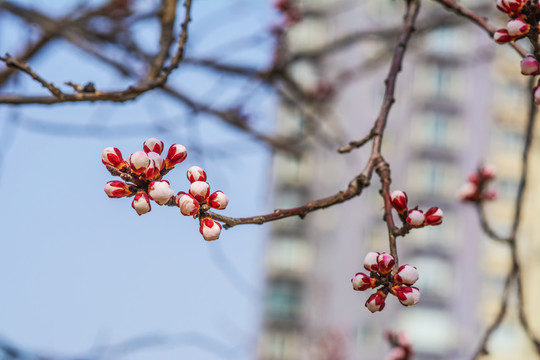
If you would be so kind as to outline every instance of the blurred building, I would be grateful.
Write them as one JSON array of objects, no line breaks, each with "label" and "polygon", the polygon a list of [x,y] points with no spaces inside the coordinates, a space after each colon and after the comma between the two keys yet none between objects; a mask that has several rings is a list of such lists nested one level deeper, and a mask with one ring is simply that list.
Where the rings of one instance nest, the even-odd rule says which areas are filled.
[{"label": "blurred building", "polygon": [[[384,139],[383,154],[392,167],[393,188],[407,191],[410,208],[418,204],[422,210],[437,205],[445,211],[444,223],[440,226],[416,230],[398,241],[400,264],[411,264],[419,269],[422,299],[420,305],[405,308],[389,294],[384,312],[372,314],[363,306],[370,292],[353,292],[349,279],[357,272],[363,271],[362,260],[368,251],[388,252],[386,225],[382,221],[382,204],[377,176],[358,199],[310,214],[304,219],[294,218],[276,222],[268,245],[266,293],[262,328],[258,349],[258,360],[314,359],[329,360],[354,359],[381,360],[389,350],[383,336],[385,329],[404,330],[412,341],[418,360],[469,359],[476,349],[485,328],[495,317],[510,260],[507,246],[487,240],[481,231],[475,209],[457,202],[455,192],[482,160],[492,162],[500,169],[495,186],[500,192],[500,200],[487,207],[490,219],[502,233],[508,232],[520,168],[524,123],[528,106],[524,79],[519,72],[519,58],[508,49],[495,47],[483,31],[457,19],[433,3],[424,3],[416,32],[407,52]],[[353,45],[326,57],[297,62],[293,73],[309,90],[322,80],[340,86],[331,106],[316,121],[316,127],[327,130],[327,135],[345,144],[368,133],[379,111],[385,89],[383,84],[402,21],[403,3],[389,0],[371,0],[352,6],[330,1],[304,1],[304,5],[333,11],[316,12],[293,29],[289,39],[292,51],[305,52],[333,43],[347,34],[369,32]],[[370,144],[349,154],[338,155],[335,148],[324,147],[314,134],[312,145],[299,157],[276,156],[274,165],[276,208],[294,207],[346,188],[348,182],[363,169],[370,152]],[[534,358],[533,350],[519,327],[516,314],[513,310],[488,345],[494,355],[488,359]],[[539,205],[527,200],[520,240],[524,263],[534,264],[526,279],[539,274],[540,241],[535,239],[534,214]],[[290,104],[282,103],[278,121],[282,132],[289,135],[302,134],[315,120],[301,117]],[[529,316],[538,334],[540,323],[532,320],[539,289],[526,292]],[[540,186],[529,181],[528,194],[538,200]],[[479,1],[467,1],[468,5],[487,10]],[[539,167],[533,166],[531,177],[538,175]],[[492,1],[484,1],[491,9]]]}]

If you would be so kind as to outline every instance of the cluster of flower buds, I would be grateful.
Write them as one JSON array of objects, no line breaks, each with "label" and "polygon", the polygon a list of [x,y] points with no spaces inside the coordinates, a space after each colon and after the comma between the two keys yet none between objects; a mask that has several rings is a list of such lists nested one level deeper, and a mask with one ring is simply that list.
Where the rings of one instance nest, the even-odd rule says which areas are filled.
[{"label": "cluster of flower buds", "polygon": [[420,299],[420,292],[417,287],[411,287],[418,279],[418,272],[415,267],[408,265],[401,266],[395,274],[392,274],[392,270],[395,264],[395,260],[393,256],[385,253],[369,252],[364,259],[364,268],[370,272],[369,275],[359,272],[351,280],[354,290],[361,291],[374,288],[379,288],[367,300],[365,305],[371,312],[382,311],[385,306],[385,302],[386,298],[389,293],[396,296],[402,305],[407,306],[416,305]]},{"label": "cluster of flower buds", "polygon": [[285,16],[285,26],[292,26],[299,22],[302,18],[302,14],[294,0],[276,0],[274,3],[274,7]]},{"label": "cluster of flower buds", "polygon": [[496,175],[496,168],[492,165],[484,165],[479,168],[477,172],[470,175],[467,182],[461,186],[457,193],[458,198],[462,201],[479,202],[486,200],[495,200],[497,196],[497,191],[487,188],[488,183],[494,179]]},{"label": "cluster of flower buds", "polygon": [[124,160],[119,149],[112,147],[105,148],[102,153],[102,161],[112,175],[121,177],[123,181],[117,180],[108,182],[105,186],[105,193],[111,198],[134,197],[132,204],[133,209],[140,215],[150,212],[151,208],[150,199],[160,205],[178,206],[183,214],[198,217],[200,221],[200,232],[206,240],[218,240],[221,230],[221,224],[213,220],[208,213],[209,208],[224,209],[228,203],[227,197],[220,190],[210,194],[210,187],[206,180],[206,173],[200,167],[194,166],[188,170],[187,175],[191,185],[188,193],[179,192],[175,197],[175,191],[170,188],[170,182],[161,178],[178,164],[184,161],[187,156],[186,148],[179,144],[173,144],[169,149],[165,158],[161,156],[165,146],[159,139],[151,138],[144,142],[142,151],[137,151]]},{"label": "cluster of flower buds", "polygon": [[504,44],[521,38],[528,34],[531,28],[530,24],[527,23],[527,18],[525,14],[528,12],[528,7],[524,6],[529,3],[529,0],[497,0],[497,8],[501,11],[507,14],[510,18],[507,24],[506,28],[496,30],[493,36],[495,42],[499,44]]},{"label": "cluster of flower buds", "polygon": [[429,225],[438,225],[442,223],[443,217],[443,211],[437,207],[432,207],[425,212],[425,213],[417,207],[408,210],[408,198],[405,192],[397,190],[390,195],[392,205],[399,215],[401,219],[412,227],[417,228]]},{"label": "cluster of flower buds", "polygon": [[403,332],[396,333],[391,331],[387,331],[385,335],[390,344],[392,348],[385,358],[385,360],[411,360],[413,356],[413,352],[412,347],[408,338]]}]

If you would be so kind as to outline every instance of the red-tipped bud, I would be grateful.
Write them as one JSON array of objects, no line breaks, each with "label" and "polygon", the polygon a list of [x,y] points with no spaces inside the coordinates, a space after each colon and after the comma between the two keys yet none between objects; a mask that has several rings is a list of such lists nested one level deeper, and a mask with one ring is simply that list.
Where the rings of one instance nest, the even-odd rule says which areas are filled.
[{"label": "red-tipped bud", "polygon": [[102,163],[109,166],[113,167],[119,170],[123,170],[127,169],[127,163],[123,159],[120,150],[114,147],[108,147],[103,150],[102,155]]},{"label": "red-tipped bud", "polygon": [[158,175],[159,177],[159,170],[156,168],[155,163],[153,160],[150,160],[148,167],[145,170],[142,175],[142,177],[146,180],[154,180]]},{"label": "red-tipped bud", "polygon": [[137,175],[141,175],[148,167],[150,163],[150,160],[148,156],[145,152],[141,151],[138,151],[130,155],[129,159],[130,167],[133,173]]},{"label": "red-tipped bud", "polygon": [[121,181],[110,181],[106,183],[104,190],[109,197],[112,198],[121,198],[126,196],[131,195],[131,191],[130,191],[128,186],[125,182]]},{"label": "red-tipped bud", "polygon": [[222,210],[226,208],[228,204],[228,197],[221,191],[216,191],[209,196],[208,200],[208,204],[213,208],[217,209]]},{"label": "red-tipped bud", "polygon": [[351,280],[353,287],[354,290],[361,291],[371,288],[375,287],[376,285],[376,280],[363,273],[357,273]]},{"label": "red-tipped bud", "polygon": [[400,267],[399,267],[398,271],[394,276],[394,281],[399,284],[412,285],[418,280],[419,276],[417,269],[415,267],[408,265],[404,265]]},{"label": "red-tipped bud", "polygon": [[201,168],[197,166],[193,166],[187,170],[187,177],[190,182],[192,183],[196,181],[201,181],[205,182],[207,180],[207,176],[204,170]]},{"label": "red-tipped bud", "polygon": [[165,180],[159,181],[154,181],[149,184],[148,193],[151,199],[160,205],[163,205],[168,202],[170,198],[174,196],[174,190],[171,189],[169,182]]},{"label": "red-tipped bud", "polygon": [[146,140],[143,145],[144,152],[148,153],[153,152],[157,153],[159,156],[163,151],[164,147],[164,143],[161,141],[155,138],[149,138],[151,139]]},{"label": "red-tipped bud", "polygon": [[192,183],[190,187],[189,192],[194,198],[200,202],[204,202],[208,196],[210,192],[210,187],[208,183],[201,181],[196,181]]},{"label": "red-tipped bud", "polygon": [[524,75],[536,75],[540,73],[540,65],[539,63],[533,55],[528,55],[522,59],[520,63],[521,69],[521,73]]},{"label": "red-tipped bud", "polygon": [[443,219],[443,212],[440,208],[436,207],[432,207],[426,212],[424,216],[425,218],[425,225],[438,225],[442,223]]},{"label": "red-tipped bud", "polygon": [[496,5],[499,10],[506,13],[510,15],[513,15],[517,13],[521,10],[523,6],[529,0],[497,0],[497,5]]},{"label": "red-tipped bud", "polygon": [[378,271],[381,274],[387,274],[391,272],[393,267],[395,263],[395,259],[392,255],[385,253],[383,253],[379,255],[377,259]]},{"label": "red-tipped bud", "polygon": [[533,93],[534,101],[536,105],[540,105],[540,85],[538,85],[533,89]]},{"label": "red-tipped bud", "polygon": [[508,34],[513,37],[519,37],[524,35],[528,33],[530,29],[530,26],[524,19],[520,18],[515,18],[517,19],[513,19],[509,20],[507,24]]},{"label": "red-tipped bud", "polygon": [[219,238],[222,227],[221,224],[215,221],[212,218],[209,217],[201,219],[201,221],[200,232],[205,240],[209,241],[213,240],[217,240]]},{"label": "red-tipped bud", "polygon": [[397,190],[391,193],[391,202],[396,211],[401,214],[407,211],[407,205],[408,199],[406,193],[402,191]]},{"label": "red-tipped bud", "polygon": [[387,295],[383,292],[381,291],[377,291],[377,292],[371,295],[367,300],[365,304],[369,311],[373,312],[372,313],[383,310],[385,306],[385,300]]},{"label": "red-tipped bud", "polygon": [[472,200],[475,198],[477,191],[477,186],[476,184],[471,182],[467,182],[460,187],[456,193],[457,196],[461,201]]},{"label": "red-tipped bud", "polygon": [[148,195],[143,191],[139,191],[135,196],[132,203],[132,206],[139,215],[139,216],[143,214],[148,213],[151,209],[151,207]]},{"label": "red-tipped bud", "polygon": [[165,160],[165,167],[166,169],[170,169],[174,167],[175,165],[180,163],[184,161],[185,160],[187,156],[187,152],[186,148],[182,145],[178,144],[174,144],[169,148],[167,156]]},{"label": "red-tipped bud", "polygon": [[419,210],[414,209],[409,211],[407,215],[406,222],[410,224],[412,227],[416,228],[420,227],[424,225],[425,218],[423,212]]},{"label": "red-tipped bud", "polygon": [[363,264],[365,269],[369,271],[373,271],[377,272],[378,270],[378,265],[377,260],[380,254],[381,253],[375,252],[368,252],[365,257]]},{"label": "red-tipped bud", "polygon": [[509,42],[513,40],[514,39],[509,33],[507,29],[500,29],[496,31],[495,31],[493,35],[493,37],[494,41],[498,44],[504,44]]},{"label": "red-tipped bud", "polygon": [[409,306],[416,305],[420,300],[420,293],[419,289],[415,287],[405,286],[393,286],[392,289],[392,293],[397,297],[401,304],[405,306]]},{"label": "red-tipped bud", "polygon": [[180,209],[181,213],[186,216],[193,216],[197,214],[199,209],[199,203],[194,197],[189,194],[183,192],[179,192],[176,197],[176,201],[177,205]]},{"label": "red-tipped bud", "polygon": [[155,165],[155,169],[156,167],[158,174],[162,170],[164,169],[165,165],[164,159],[157,153],[155,152],[149,152],[147,154],[150,160],[154,161]]}]

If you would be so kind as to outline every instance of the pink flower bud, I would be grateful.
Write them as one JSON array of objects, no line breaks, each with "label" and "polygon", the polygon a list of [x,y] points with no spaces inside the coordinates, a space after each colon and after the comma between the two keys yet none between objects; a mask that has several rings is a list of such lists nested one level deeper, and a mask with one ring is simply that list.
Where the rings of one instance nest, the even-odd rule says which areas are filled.
[{"label": "pink flower bud", "polygon": [[205,240],[209,241],[213,240],[217,240],[219,238],[222,227],[221,224],[215,221],[212,218],[208,217],[201,219],[201,221],[200,232],[203,236]]},{"label": "pink flower bud", "polygon": [[147,140],[146,140],[143,145],[143,149],[145,153],[155,152],[159,155],[163,152],[164,146],[163,142],[155,138],[151,138]]},{"label": "pink flower bud", "polygon": [[486,201],[487,200],[491,201],[496,199],[498,194],[496,190],[491,189],[484,191],[483,197]]},{"label": "pink flower bud", "polygon": [[180,209],[181,213],[186,216],[193,216],[197,214],[199,209],[199,203],[194,197],[188,194],[181,192],[176,196],[176,201],[177,205]]},{"label": "pink flower bud", "polygon": [[127,163],[123,160],[122,155],[119,149],[112,147],[108,147],[103,150],[102,155],[102,163],[109,166],[113,167],[119,170],[124,170],[128,167]]},{"label": "pink flower bud", "polygon": [[416,228],[420,227],[424,225],[425,218],[423,212],[419,210],[414,209],[409,211],[406,220],[407,224],[408,222],[412,227]]},{"label": "pink flower bud", "polygon": [[154,181],[149,184],[148,193],[151,199],[160,205],[167,203],[174,194],[174,190],[171,189],[169,182],[165,180],[159,181]]},{"label": "pink flower bud", "polygon": [[395,263],[395,260],[393,256],[389,254],[385,253],[381,253],[377,258],[378,270],[379,273],[384,275],[390,273]]},{"label": "pink flower bud", "polygon": [[420,293],[419,289],[415,287],[405,286],[393,286],[392,289],[392,293],[397,296],[402,305],[409,306],[415,305],[419,302],[420,298]]},{"label": "pink flower bud", "polygon": [[528,33],[530,29],[530,26],[524,19],[520,18],[515,18],[517,19],[513,19],[509,20],[507,24],[508,34],[513,37],[517,37],[522,36]]},{"label": "pink flower bud", "polygon": [[148,167],[145,169],[142,175],[142,177],[146,180],[154,180],[158,175],[159,177],[159,170],[156,168],[155,163],[153,160],[150,160]]},{"label": "pink flower bud", "polygon": [[136,194],[132,203],[132,206],[140,216],[141,215],[147,213],[151,210],[151,207],[148,195],[143,191],[141,191]]},{"label": "pink flower bud", "polygon": [[365,305],[372,313],[383,310],[385,306],[385,300],[387,295],[383,292],[381,291],[377,291],[377,292],[371,295],[367,300],[365,304]]},{"label": "pink flower bud", "polygon": [[418,280],[419,276],[417,269],[415,267],[408,265],[404,265],[400,267],[399,267],[398,271],[394,276],[394,281],[400,284],[412,285]]},{"label": "pink flower bud", "polygon": [[183,162],[186,158],[187,156],[187,152],[186,148],[182,145],[178,144],[174,144],[169,148],[167,156],[165,160],[165,169],[169,169],[173,168],[176,164]]},{"label": "pink flower bud", "polygon": [[528,55],[522,59],[520,63],[521,69],[521,73],[524,75],[536,75],[540,73],[540,65],[539,63],[534,56],[530,55]]},{"label": "pink flower bud", "polygon": [[523,6],[528,0],[497,0],[497,5],[496,5],[499,10],[508,14],[511,15],[520,11],[521,10]]},{"label": "pink flower bud", "polygon": [[158,173],[162,171],[160,170],[163,170],[165,166],[164,160],[158,153],[154,152],[149,152],[147,154],[150,160],[154,161],[155,165],[156,168]]},{"label": "pink flower bud", "polygon": [[197,166],[193,166],[187,170],[187,176],[188,180],[192,183],[196,181],[203,181],[203,182],[207,180],[207,176],[204,170],[201,168]]},{"label": "pink flower bud", "polygon": [[110,181],[106,183],[104,190],[109,197],[112,198],[119,198],[131,195],[131,191],[130,191],[128,186],[125,182],[121,181]]},{"label": "pink flower bud", "polygon": [[200,202],[204,202],[208,196],[210,192],[210,187],[208,183],[201,181],[196,181],[192,183],[190,187],[189,192],[194,198]]},{"label": "pink flower bud", "polygon": [[402,191],[397,190],[391,193],[391,202],[396,211],[401,214],[407,211],[407,205],[408,199],[406,193]]},{"label": "pink flower bud", "polygon": [[458,198],[462,201],[469,200],[473,200],[476,194],[477,190],[477,185],[473,183],[469,182],[468,182],[464,184],[463,184],[458,190],[456,194]]},{"label": "pink flower bud", "polygon": [[491,180],[496,177],[497,170],[495,166],[491,164],[487,164],[489,165],[484,165],[481,169],[481,176],[482,176],[484,180]]},{"label": "pink flower bud", "polygon": [[425,224],[428,225],[438,225],[442,223],[443,217],[443,212],[440,208],[436,207],[431,207],[425,214]]},{"label": "pink flower bud", "polygon": [[361,291],[371,288],[375,287],[376,285],[376,280],[363,273],[357,273],[351,280],[353,287],[354,290]]},{"label": "pink flower bud", "polygon": [[137,175],[140,175],[146,170],[150,163],[150,160],[146,153],[142,151],[138,151],[130,155],[129,159],[130,167],[133,173]]},{"label": "pink flower bud", "polygon": [[513,40],[514,39],[509,33],[507,29],[500,29],[496,31],[495,31],[493,35],[493,37],[494,41],[498,44],[504,44],[509,42]]},{"label": "pink flower bud", "polygon": [[380,253],[376,252],[371,252],[367,253],[364,259],[364,268],[369,271],[375,271],[375,273],[378,269],[378,265],[377,260]]},{"label": "pink flower bud", "polygon": [[229,201],[226,195],[221,191],[216,191],[209,196],[208,200],[208,204],[213,208],[221,210],[225,209],[227,206]]},{"label": "pink flower bud", "polygon": [[507,13],[511,12],[511,10],[506,3],[506,1],[504,0],[497,0],[497,2],[496,7],[501,11]]}]

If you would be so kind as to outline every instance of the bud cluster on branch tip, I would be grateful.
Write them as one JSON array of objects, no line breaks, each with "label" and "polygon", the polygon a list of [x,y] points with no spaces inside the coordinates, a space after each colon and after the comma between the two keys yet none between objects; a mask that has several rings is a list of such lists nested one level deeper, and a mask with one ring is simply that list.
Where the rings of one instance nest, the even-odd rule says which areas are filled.
[{"label": "bud cluster on branch tip", "polygon": [[486,200],[493,200],[497,198],[497,193],[495,190],[487,189],[488,183],[494,179],[496,175],[496,168],[492,165],[484,165],[479,168],[477,172],[470,175],[467,182],[460,187],[457,192],[457,196],[461,201],[480,202]]},{"label": "bud cluster on branch tip", "polygon": [[122,155],[119,149],[112,147],[104,149],[102,155],[102,161],[112,175],[121,177],[123,181],[109,181],[105,186],[105,193],[111,198],[118,198],[134,196],[132,203],[133,208],[140,216],[151,211],[150,199],[160,205],[179,206],[182,215],[200,217],[200,232],[206,240],[216,240],[219,236],[221,229],[221,225],[210,217],[208,212],[209,208],[220,209],[225,209],[228,203],[228,198],[221,190],[210,194],[210,185],[206,182],[207,176],[204,170],[197,166],[192,167],[186,172],[191,185],[188,193],[180,192],[175,196],[175,191],[171,189],[169,181],[161,180],[163,176],[173,169],[176,165],[184,161],[187,156],[186,148],[179,144],[173,144],[169,149],[165,158],[161,156],[164,150],[163,142],[155,138],[150,138],[143,143],[143,151],[136,151],[129,156],[127,161],[123,159]]},{"label": "bud cluster on branch tip", "polygon": [[437,207],[432,207],[425,213],[417,207],[410,210],[408,208],[408,198],[405,192],[396,189],[390,196],[390,200],[394,208],[398,213],[403,221],[407,222],[412,228],[417,228],[429,225],[438,225],[442,223],[443,217],[443,211]]},{"label": "bud cluster on branch tip", "polygon": [[408,338],[403,332],[396,333],[391,331],[387,331],[386,336],[392,348],[385,358],[385,360],[411,360],[413,355],[412,347]]},{"label": "bud cluster on branch tip", "polygon": [[356,274],[351,280],[354,290],[361,291],[374,288],[378,288],[376,292],[367,299],[365,306],[372,312],[384,310],[386,297],[389,293],[397,297],[401,304],[405,306],[416,305],[420,299],[420,293],[417,287],[411,287],[418,279],[418,272],[415,267],[408,265],[404,265],[400,267],[395,274],[392,274],[392,270],[395,264],[395,260],[393,256],[385,253],[370,252],[365,256],[364,263],[364,268],[369,271],[369,275],[361,272]]}]

